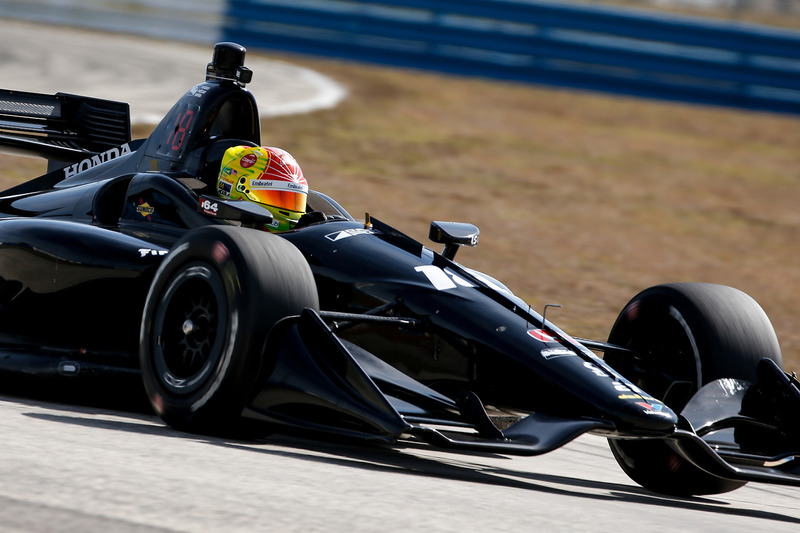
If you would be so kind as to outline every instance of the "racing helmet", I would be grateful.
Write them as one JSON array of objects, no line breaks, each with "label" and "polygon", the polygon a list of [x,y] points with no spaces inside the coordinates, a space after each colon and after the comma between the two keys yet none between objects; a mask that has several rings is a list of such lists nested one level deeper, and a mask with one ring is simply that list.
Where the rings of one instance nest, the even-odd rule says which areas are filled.
[{"label": "racing helmet", "polygon": [[217,192],[222,197],[235,199],[245,199],[261,205],[273,214],[273,222],[264,229],[277,232],[293,229],[300,217],[305,213],[308,190],[308,185],[300,167],[289,153],[279,148],[269,147],[234,146],[227,149],[223,156],[217,182]]}]

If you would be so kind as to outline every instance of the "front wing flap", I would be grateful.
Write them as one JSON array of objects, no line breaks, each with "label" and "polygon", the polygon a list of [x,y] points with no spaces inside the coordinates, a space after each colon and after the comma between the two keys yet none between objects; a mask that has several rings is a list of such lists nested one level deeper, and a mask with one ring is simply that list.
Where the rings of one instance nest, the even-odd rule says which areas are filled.
[{"label": "front wing flap", "polygon": [[[749,456],[742,454],[726,454],[723,450],[720,454],[707,442],[690,430],[679,429],[673,435],[668,438],[668,442],[679,455],[701,469],[713,475],[721,478],[742,481],[750,481],[785,485],[800,486],[800,456],[796,453],[783,454],[771,457],[755,456]],[[739,464],[734,464],[734,460]]]},{"label": "front wing flap", "polygon": [[800,486],[800,384],[795,377],[786,375],[771,359],[763,359],[758,365],[756,383],[733,379],[720,379],[710,382],[697,392],[681,413],[677,430],[665,438],[670,447],[683,459],[712,475],[729,480],[759,482]]}]

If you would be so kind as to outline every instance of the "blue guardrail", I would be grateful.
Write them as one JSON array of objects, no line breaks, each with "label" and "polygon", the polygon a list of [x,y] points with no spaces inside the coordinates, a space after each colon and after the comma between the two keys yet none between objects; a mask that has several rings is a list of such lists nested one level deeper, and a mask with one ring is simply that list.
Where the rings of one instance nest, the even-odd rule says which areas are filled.
[{"label": "blue guardrail", "polygon": [[392,65],[647,97],[800,114],[800,32],[726,21],[662,15],[656,13],[597,6],[585,6],[526,0],[229,0],[223,24],[223,38],[254,48],[283,50]]}]

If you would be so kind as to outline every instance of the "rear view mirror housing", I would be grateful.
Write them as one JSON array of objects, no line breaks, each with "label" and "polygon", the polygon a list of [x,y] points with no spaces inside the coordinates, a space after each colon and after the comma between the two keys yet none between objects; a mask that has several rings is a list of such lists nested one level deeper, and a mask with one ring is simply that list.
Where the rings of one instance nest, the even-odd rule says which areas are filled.
[{"label": "rear view mirror housing", "polygon": [[476,246],[478,242],[480,231],[475,225],[468,223],[455,222],[433,221],[430,226],[429,235],[429,239],[433,242],[446,245],[441,254],[446,258],[453,261],[457,251],[460,246]]}]

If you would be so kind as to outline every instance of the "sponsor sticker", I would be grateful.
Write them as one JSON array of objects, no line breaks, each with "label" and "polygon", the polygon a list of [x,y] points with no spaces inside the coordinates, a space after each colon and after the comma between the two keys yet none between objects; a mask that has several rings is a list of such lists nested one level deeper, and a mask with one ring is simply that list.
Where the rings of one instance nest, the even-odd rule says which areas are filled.
[{"label": "sponsor sticker", "polygon": [[576,353],[574,351],[564,348],[553,348],[551,349],[545,349],[540,352],[543,357],[548,360],[554,358],[568,356],[576,356]]},{"label": "sponsor sticker", "polygon": [[[583,366],[589,370],[594,374],[599,377],[608,377],[608,374],[597,366],[590,362],[587,361],[583,363]],[[625,390],[630,391],[626,388]],[[615,384],[616,386],[616,381]]]},{"label": "sponsor sticker", "polygon": [[218,211],[219,207],[218,203],[207,199],[200,201],[200,206],[204,213],[213,216],[217,216]]},{"label": "sponsor sticker", "polygon": [[376,231],[371,229],[361,228],[353,228],[331,233],[324,236],[331,241],[338,241],[347,238],[359,235],[363,235],[367,234],[371,235],[376,233]]},{"label": "sponsor sticker", "polygon": [[155,209],[146,202],[145,202],[140,199],[141,204],[136,207],[136,212],[140,214],[144,217],[150,219],[150,216],[154,214]]},{"label": "sponsor sticker", "polygon": [[131,153],[130,146],[126,143],[116,148],[113,148],[102,153],[96,155],[64,168],[65,178],[69,178],[74,176],[81,172],[85,171],[112,160]]},{"label": "sponsor sticker", "polygon": [[273,180],[255,179],[250,181],[249,188],[254,190],[261,189],[284,190],[301,192],[302,193],[307,193],[309,187],[304,183],[297,183],[279,180]]},{"label": "sponsor sticker", "polygon": [[168,254],[168,250],[162,250],[145,248],[141,248],[137,250],[140,254],[140,258],[148,256],[163,256]]},{"label": "sponsor sticker", "polygon": [[636,404],[648,410],[660,411],[663,409],[663,405],[659,404],[652,404],[644,402],[636,402]]},{"label": "sponsor sticker", "polygon": [[199,98],[203,96],[207,91],[209,86],[203,85],[200,86],[196,86],[189,90],[188,94],[197,98]]},{"label": "sponsor sticker", "polygon": [[638,400],[653,401],[657,401],[657,399],[652,397],[644,396],[637,394],[622,394],[617,397],[623,400]]},{"label": "sponsor sticker", "polygon": [[59,374],[64,375],[78,375],[80,372],[80,365],[78,362],[70,361],[62,361],[59,363],[58,370]]},{"label": "sponsor sticker", "polygon": [[668,418],[672,416],[670,413],[663,411],[663,404],[650,404],[642,402],[637,402],[637,406],[638,405],[644,408],[643,413],[649,415],[659,416]]},{"label": "sponsor sticker", "polygon": [[218,192],[220,196],[226,197],[230,197],[233,184],[226,181],[220,180],[218,184]]},{"label": "sponsor sticker", "polygon": [[528,335],[540,341],[545,342],[559,342],[556,338],[544,330],[542,329],[533,329],[527,331]]}]

